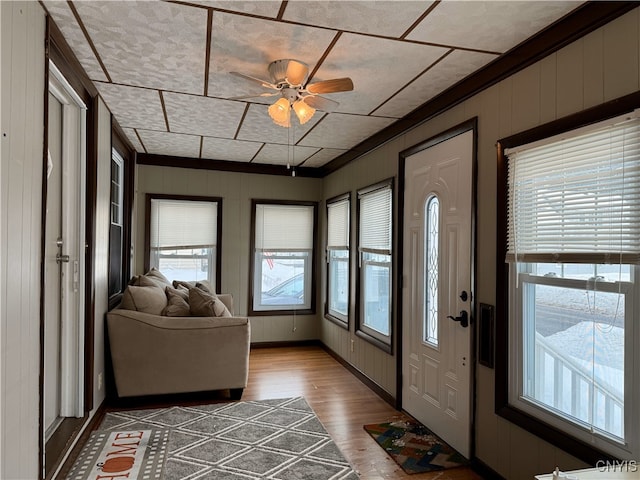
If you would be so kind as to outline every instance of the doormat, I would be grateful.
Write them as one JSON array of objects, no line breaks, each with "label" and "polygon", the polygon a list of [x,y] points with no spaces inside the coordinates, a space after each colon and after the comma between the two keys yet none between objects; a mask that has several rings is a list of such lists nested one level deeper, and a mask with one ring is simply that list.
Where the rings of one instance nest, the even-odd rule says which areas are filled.
[{"label": "doormat", "polygon": [[468,460],[447,444],[419,422],[398,421],[395,422],[365,425],[364,428],[376,441],[396,462],[408,474],[420,473],[436,471],[464,466],[468,465]]},{"label": "doormat", "polygon": [[97,430],[93,432],[85,445],[66,478],[68,480],[93,480],[113,478],[132,480],[157,480],[161,479],[166,456],[169,430],[130,430],[108,431]]}]

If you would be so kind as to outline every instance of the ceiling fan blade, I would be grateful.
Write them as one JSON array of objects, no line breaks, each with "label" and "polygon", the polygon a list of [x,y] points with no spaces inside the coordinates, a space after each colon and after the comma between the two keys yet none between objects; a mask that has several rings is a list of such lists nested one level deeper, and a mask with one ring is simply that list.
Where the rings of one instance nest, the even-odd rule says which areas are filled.
[{"label": "ceiling fan blade", "polygon": [[306,90],[311,93],[318,94],[324,94],[329,93],[349,91],[353,90],[354,86],[352,80],[347,77],[343,78],[340,78],[312,83],[306,86]]},{"label": "ceiling fan blade", "polygon": [[265,92],[265,93],[258,94],[254,95],[250,95],[231,97],[226,98],[229,100],[241,100],[253,98],[266,97],[270,97],[280,95],[280,92],[276,92],[270,93]]},{"label": "ceiling fan blade", "polygon": [[287,68],[286,73],[286,79],[290,85],[302,85],[305,81],[307,77],[309,69],[307,65],[301,62],[294,60],[288,60]]},{"label": "ceiling fan blade", "polygon": [[231,71],[233,72],[229,72],[229,73],[254,82],[257,83],[266,88],[278,89],[277,86],[265,80],[260,79],[241,73]]},{"label": "ceiling fan blade", "polygon": [[315,95],[310,95],[305,97],[304,98],[304,102],[308,105],[318,110],[330,112],[336,109],[339,104],[339,102],[323,97]]}]

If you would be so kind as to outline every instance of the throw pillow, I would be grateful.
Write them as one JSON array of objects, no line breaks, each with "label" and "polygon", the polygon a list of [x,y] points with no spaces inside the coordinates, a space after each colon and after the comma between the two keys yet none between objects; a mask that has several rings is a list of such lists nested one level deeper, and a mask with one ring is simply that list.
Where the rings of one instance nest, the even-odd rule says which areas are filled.
[{"label": "throw pillow", "polygon": [[188,291],[184,291],[167,286],[165,290],[167,298],[167,305],[162,315],[173,317],[183,317],[190,316],[190,307],[188,301]]},{"label": "throw pillow", "polygon": [[187,289],[188,290],[196,286],[196,282],[192,282],[177,280],[172,281],[173,288],[177,288],[182,287]]},{"label": "throw pillow", "polygon": [[146,277],[152,280],[162,288],[164,288],[167,286],[171,286],[171,282],[158,270],[155,267],[145,274],[145,278]]},{"label": "throw pillow", "polygon": [[154,281],[143,276],[138,279],[138,285],[130,285],[124,290],[120,308],[128,310],[134,310],[152,314],[161,315],[167,304],[167,299],[164,290],[157,285]]},{"label": "throw pillow", "polygon": [[195,286],[208,293],[212,293],[210,294],[216,293],[212,291],[210,284],[208,281],[202,281],[200,282],[196,282]]},{"label": "throw pillow", "polygon": [[198,287],[194,287],[189,290],[189,302],[191,314],[193,316],[220,317],[225,316],[231,316],[229,311],[222,301],[218,299],[215,295],[208,293]]}]

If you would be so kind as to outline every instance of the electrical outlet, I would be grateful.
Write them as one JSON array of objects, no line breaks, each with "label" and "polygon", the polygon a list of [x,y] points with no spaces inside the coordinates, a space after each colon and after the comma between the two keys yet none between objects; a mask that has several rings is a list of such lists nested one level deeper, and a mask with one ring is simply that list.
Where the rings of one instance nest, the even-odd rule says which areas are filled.
[{"label": "electrical outlet", "polygon": [[103,374],[101,371],[98,375],[98,390],[102,390],[103,382]]}]

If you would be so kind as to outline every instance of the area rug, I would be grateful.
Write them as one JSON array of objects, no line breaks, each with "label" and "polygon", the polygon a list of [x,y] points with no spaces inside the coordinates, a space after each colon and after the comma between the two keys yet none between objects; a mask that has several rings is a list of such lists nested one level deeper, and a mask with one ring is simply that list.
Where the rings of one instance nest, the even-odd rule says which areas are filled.
[{"label": "area rug", "polygon": [[162,478],[162,471],[166,456],[169,431],[160,429],[142,430],[125,430],[119,429],[115,431],[96,431],[92,433],[66,478],[70,480],[92,480],[112,478],[156,480]]},{"label": "area rug", "polygon": [[284,480],[356,480],[358,477],[303,397],[294,398],[172,407],[163,409],[131,410],[107,413],[100,427],[104,431],[163,429],[169,430],[168,451],[161,480],[242,480],[261,479]]},{"label": "area rug", "polygon": [[398,422],[364,425],[365,429],[376,441],[402,468],[408,474],[429,472],[464,466],[469,462],[465,458],[424,426],[417,422],[397,421]]}]

